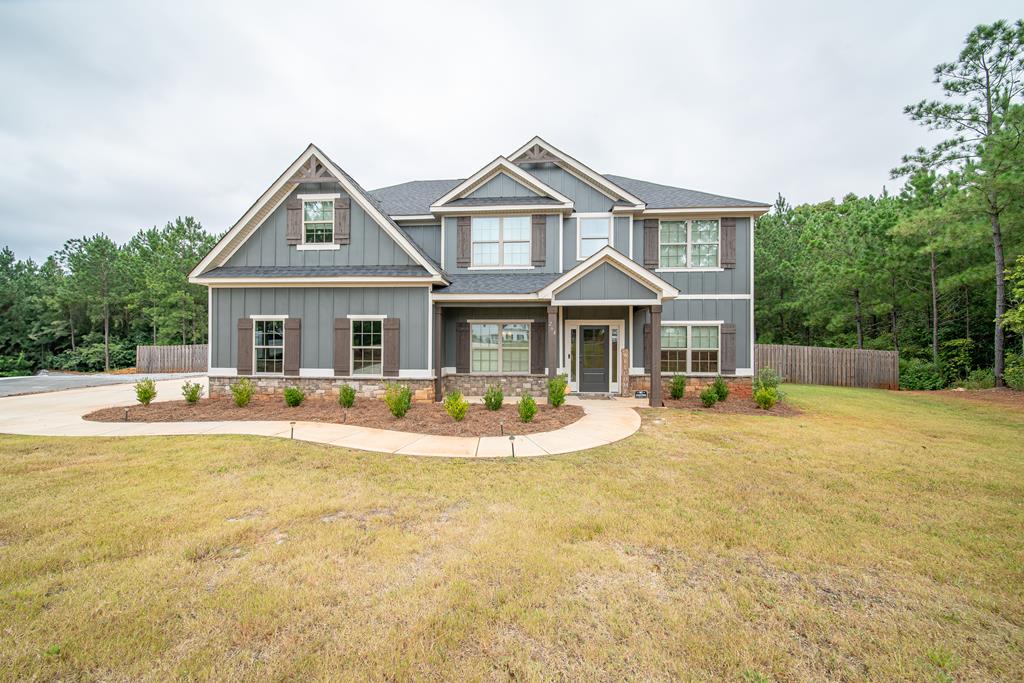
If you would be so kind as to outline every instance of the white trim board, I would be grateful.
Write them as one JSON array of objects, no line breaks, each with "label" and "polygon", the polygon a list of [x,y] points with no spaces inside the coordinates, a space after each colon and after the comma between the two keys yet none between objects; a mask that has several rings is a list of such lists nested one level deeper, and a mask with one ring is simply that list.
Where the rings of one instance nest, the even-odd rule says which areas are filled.
[{"label": "white trim board", "polygon": [[681,294],[675,297],[676,300],[750,300],[753,298],[752,294]]},{"label": "white trim board", "polygon": [[538,292],[539,298],[550,299],[559,291],[572,282],[586,274],[603,263],[608,263],[616,267],[623,272],[644,284],[650,289],[661,292],[661,299],[675,298],[680,292],[673,285],[642,267],[611,246],[606,246],[584,261],[568,271]]},{"label": "white trim board", "polygon": [[[499,156],[431,204],[431,211],[436,213],[447,203],[474,191],[494,177],[501,173],[506,174],[535,193],[548,196],[569,207],[573,205],[572,200],[502,156]],[[470,207],[459,207],[453,210],[464,210]]]}]

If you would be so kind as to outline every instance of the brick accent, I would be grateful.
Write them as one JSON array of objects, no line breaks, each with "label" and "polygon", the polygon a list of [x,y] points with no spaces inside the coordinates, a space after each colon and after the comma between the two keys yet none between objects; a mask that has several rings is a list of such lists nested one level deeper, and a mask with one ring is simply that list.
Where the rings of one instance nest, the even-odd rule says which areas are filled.
[{"label": "brick accent", "polygon": [[467,396],[483,396],[488,386],[498,383],[506,397],[519,397],[525,392],[529,393],[535,398],[547,398],[547,376],[542,374],[538,375],[517,375],[462,374],[444,376],[444,394],[457,389]]},{"label": "brick accent", "polygon": [[[752,377],[723,377],[730,388],[730,398],[752,398]],[[690,377],[686,378],[687,395],[697,394],[705,388],[714,382],[714,377]],[[629,395],[638,390],[650,390],[650,375],[631,375],[629,379]],[[661,381],[663,399],[670,398],[671,383],[673,375],[662,372]]]},{"label": "brick accent", "polygon": [[[295,386],[300,387],[308,396],[327,397],[336,397],[341,385],[348,384],[354,387],[358,396],[364,398],[383,398],[387,380],[377,379],[283,377],[249,376],[255,385],[258,394],[274,395],[283,393],[284,388]],[[417,402],[434,401],[433,379],[407,379],[395,378],[393,382],[409,386],[413,393],[413,400]],[[231,396],[229,386],[240,379],[236,377],[209,377],[211,396]]]}]

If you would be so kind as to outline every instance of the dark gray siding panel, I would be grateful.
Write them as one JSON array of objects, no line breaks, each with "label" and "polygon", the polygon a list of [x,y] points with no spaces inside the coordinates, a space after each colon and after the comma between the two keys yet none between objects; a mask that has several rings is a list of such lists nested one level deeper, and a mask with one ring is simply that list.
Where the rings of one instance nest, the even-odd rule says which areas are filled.
[{"label": "dark gray siding panel", "polygon": [[575,205],[575,211],[579,213],[596,212],[610,212],[614,201],[587,183],[559,167],[553,166],[526,169],[530,174],[536,177],[550,187],[573,200]]},{"label": "dark gray siding panel", "polygon": [[622,271],[604,262],[557,293],[554,298],[559,301],[584,300],[617,300],[626,299],[649,300],[658,298],[657,294]]},{"label": "dark gray siding panel", "polygon": [[[751,252],[750,247],[750,218],[736,218],[736,268],[710,272],[659,272],[658,275],[678,288],[682,294],[749,294],[751,290],[750,279]],[[634,220],[633,239],[634,245],[633,260],[642,264],[643,250],[643,220]]]},{"label": "dark gray siding panel", "polygon": [[302,339],[301,368],[333,368],[333,326],[335,318],[353,314],[383,314],[400,318],[402,322],[400,365],[401,370],[427,369],[428,309],[427,288],[386,287],[372,288],[216,288],[212,291],[214,316],[211,339],[214,367],[235,367],[237,350],[237,319],[255,314],[286,315],[302,318]]},{"label": "dark gray siding panel", "polygon": [[[500,269],[488,270],[475,270],[471,271],[467,268],[457,266],[457,217],[449,216],[444,218],[444,248],[445,254],[444,267],[447,272],[454,273],[462,273],[515,272]],[[535,273],[552,273],[559,272],[558,245],[558,235],[559,215],[550,213],[546,218],[546,228],[545,232],[546,244],[546,256],[545,265],[520,272]]]},{"label": "dark gray siding panel", "polygon": [[466,196],[477,198],[504,197],[537,197],[539,195],[504,173],[500,173]]},{"label": "dark gray siding panel", "polygon": [[[745,299],[716,299],[712,300],[672,300],[663,304],[663,321],[719,321],[730,322],[736,325],[736,368],[742,369],[751,367],[751,355],[750,301]],[[644,324],[648,319],[647,309],[638,309],[634,316],[634,334],[637,339],[641,339]],[[637,343],[633,359],[634,367],[643,367],[643,345]]]},{"label": "dark gray siding panel", "polygon": [[420,248],[424,250],[429,257],[439,264],[440,260],[440,224],[433,224],[429,225],[423,225],[403,226],[405,231]]},{"label": "dark gray siding panel", "polygon": [[454,368],[456,364],[456,324],[470,320],[493,320],[497,321],[518,320],[527,320],[539,322],[546,322],[547,318],[546,307],[536,307],[512,306],[508,307],[443,307],[444,327],[444,338],[443,367]]},{"label": "dark gray siding panel", "polygon": [[[301,251],[287,244],[285,238],[287,201],[281,204],[231,257],[225,265],[230,266],[258,266],[262,265],[281,266],[340,265],[408,265],[416,263],[353,199],[351,203],[351,243],[336,250]],[[295,190],[292,195],[317,193],[314,189]],[[323,189],[325,193],[337,190]]]}]

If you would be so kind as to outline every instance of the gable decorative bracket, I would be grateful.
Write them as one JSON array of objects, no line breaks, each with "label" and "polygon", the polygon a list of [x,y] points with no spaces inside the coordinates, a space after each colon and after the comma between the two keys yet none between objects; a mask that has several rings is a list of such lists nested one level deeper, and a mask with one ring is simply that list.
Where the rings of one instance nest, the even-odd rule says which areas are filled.
[{"label": "gable decorative bracket", "polygon": [[307,162],[303,164],[292,178],[291,182],[305,183],[338,182],[338,180],[329,172],[314,154]]},{"label": "gable decorative bracket", "polygon": [[557,158],[548,152],[545,148],[538,144],[535,144],[518,157],[515,161],[517,163],[535,163],[556,162]]}]

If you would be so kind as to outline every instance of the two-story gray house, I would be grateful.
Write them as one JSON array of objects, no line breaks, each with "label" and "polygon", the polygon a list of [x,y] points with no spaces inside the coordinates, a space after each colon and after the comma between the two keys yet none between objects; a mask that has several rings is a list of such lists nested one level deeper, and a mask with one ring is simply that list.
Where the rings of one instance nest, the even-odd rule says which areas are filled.
[{"label": "two-story gray house", "polygon": [[265,390],[300,384],[319,392],[348,382],[367,394],[393,379],[414,387],[418,399],[439,398],[453,388],[478,396],[488,384],[500,383],[508,394],[545,395],[547,377],[566,373],[573,392],[621,393],[650,388],[651,405],[660,405],[664,376],[748,378],[753,374],[753,223],[769,205],[598,172],[537,137],[505,157],[501,155],[465,179],[412,181],[368,192],[314,145],[310,145],[248,210],[192,272],[190,281],[209,286],[210,391],[221,394],[237,376],[253,376]]}]

